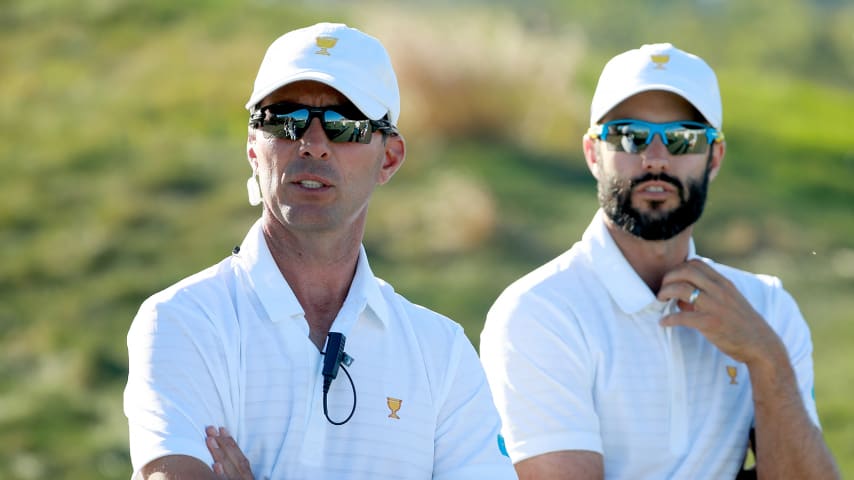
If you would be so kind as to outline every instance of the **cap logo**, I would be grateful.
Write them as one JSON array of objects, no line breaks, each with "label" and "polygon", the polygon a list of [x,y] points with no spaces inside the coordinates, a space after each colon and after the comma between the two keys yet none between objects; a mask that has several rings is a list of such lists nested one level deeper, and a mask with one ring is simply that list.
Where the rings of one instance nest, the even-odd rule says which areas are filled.
[{"label": "cap logo", "polygon": [[669,62],[670,56],[666,54],[653,54],[649,56],[654,64],[655,62],[655,69],[660,69],[665,70],[665,64]]},{"label": "cap logo", "polygon": [[332,48],[337,44],[338,38],[326,36],[320,36],[316,38],[316,44],[320,49],[314,53],[316,54],[321,55],[331,55],[328,49]]}]

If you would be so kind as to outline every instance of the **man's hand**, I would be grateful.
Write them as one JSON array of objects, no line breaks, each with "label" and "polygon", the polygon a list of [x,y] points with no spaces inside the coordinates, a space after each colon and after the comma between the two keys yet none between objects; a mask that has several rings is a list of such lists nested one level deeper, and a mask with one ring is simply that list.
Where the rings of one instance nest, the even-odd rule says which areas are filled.
[{"label": "man's hand", "polygon": [[819,429],[814,425],[805,408],[797,383],[796,376],[785,346],[777,334],[749,303],[730,281],[702,261],[691,259],[665,275],[657,298],[663,301],[675,300],[682,311],[667,316],[660,322],[664,326],[678,325],[695,328],[724,353],[749,367],[754,407],[754,422],[756,429],[756,470],[763,478],[840,479],[840,473]]},{"label": "man's hand", "polygon": [[700,260],[690,260],[664,275],[661,289],[656,297],[662,301],[676,299],[681,311],[667,316],[660,322],[664,326],[685,326],[697,329],[712,343],[732,358],[748,365],[772,352],[777,355],[785,354],[785,348],[776,333],[728,279]]},{"label": "man's hand", "polygon": [[229,433],[224,427],[217,428],[209,425],[206,429],[206,445],[213,457],[215,462],[212,467],[215,474],[224,479],[233,480],[253,480],[250,463]]}]

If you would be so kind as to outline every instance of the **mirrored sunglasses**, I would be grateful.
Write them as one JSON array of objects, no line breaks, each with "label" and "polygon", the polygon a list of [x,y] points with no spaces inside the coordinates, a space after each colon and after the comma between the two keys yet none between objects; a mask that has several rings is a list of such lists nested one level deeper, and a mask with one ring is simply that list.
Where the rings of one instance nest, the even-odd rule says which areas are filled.
[{"label": "mirrored sunglasses", "polygon": [[716,142],[722,142],[724,138],[723,132],[708,125],[697,122],[687,121],[660,123],[655,123],[632,119],[620,119],[607,122],[603,124],[590,127],[587,134],[592,138],[598,138],[610,146],[612,151],[619,151],[636,154],[644,151],[650,144],[655,136],[658,135],[670,154],[675,155],[706,153],[709,145]]},{"label": "mirrored sunglasses", "polygon": [[291,103],[277,103],[262,107],[250,116],[249,125],[279,138],[295,141],[301,138],[309,127],[313,118],[319,118],[323,129],[330,141],[337,143],[354,142],[365,144],[370,143],[373,131],[380,131],[392,135],[398,134],[397,129],[387,119],[375,120],[368,119],[354,106],[341,105],[326,107],[313,107]]}]

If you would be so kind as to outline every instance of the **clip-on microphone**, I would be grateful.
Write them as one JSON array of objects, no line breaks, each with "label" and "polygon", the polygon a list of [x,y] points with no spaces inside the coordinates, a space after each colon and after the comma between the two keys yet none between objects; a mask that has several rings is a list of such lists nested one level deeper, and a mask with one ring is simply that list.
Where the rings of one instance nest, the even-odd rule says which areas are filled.
[{"label": "clip-on microphone", "polygon": [[344,350],[346,338],[342,333],[336,332],[329,332],[324,357],[322,373],[324,379],[323,388],[323,392],[327,393],[333,380],[337,377],[339,366],[344,360],[345,355]]},{"label": "clip-on microphone", "polygon": [[[340,425],[346,423],[352,416],[355,410],[356,402],[356,396],[355,387],[349,373],[341,364],[348,366],[352,364],[353,358],[344,352],[346,338],[342,333],[336,332],[330,332],[327,337],[326,350],[323,352],[324,356],[322,372],[323,378],[323,401],[324,413],[328,421],[335,425]],[[341,367],[349,378],[353,391],[353,407],[348,417],[343,422],[335,422],[330,419],[328,415],[327,402],[327,394],[332,382],[337,376],[339,367]]]}]

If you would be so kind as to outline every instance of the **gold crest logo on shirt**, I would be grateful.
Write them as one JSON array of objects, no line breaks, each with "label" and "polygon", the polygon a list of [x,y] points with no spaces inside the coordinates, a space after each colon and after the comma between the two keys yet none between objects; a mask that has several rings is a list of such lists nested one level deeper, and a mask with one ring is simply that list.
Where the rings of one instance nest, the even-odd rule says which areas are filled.
[{"label": "gold crest logo on shirt", "polygon": [[331,55],[328,49],[332,48],[337,44],[338,39],[334,37],[324,36],[317,36],[316,39],[316,44],[320,49],[314,53],[320,55]]},{"label": "gold crest logo on shirt", "polygon": [[390,397],[387,397],[387,405],[391,412],[387,418],[400,419],[397,413],[400,409],[402,404],[402,400]]},{"label": "gold crest logo on shirt", "polygon": [[655,63],[655,69],[665,69],[665,64],[669,63],[670,56],[666,54],[652,54],[650,57],[653,63]]},{"label": "gold crest logo on shirt", "polygon": [[730,378],[730,384],[739,384],[736,380],[737,374],[737,368],[734,366],[726,366],[726,370],[728,375]]}]

